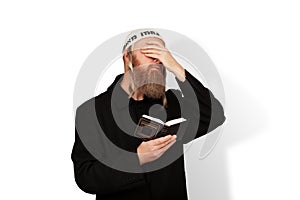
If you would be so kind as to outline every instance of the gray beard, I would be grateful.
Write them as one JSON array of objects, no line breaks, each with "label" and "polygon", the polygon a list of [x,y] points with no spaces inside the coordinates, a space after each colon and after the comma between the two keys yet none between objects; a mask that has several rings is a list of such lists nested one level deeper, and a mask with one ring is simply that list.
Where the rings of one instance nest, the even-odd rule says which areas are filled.
[{"label": "gray beard", "polygon": [[132,78],[134,83],[135,89],[135,90],[139,89],[142,93],[148,97],[156,99],[161,99],[165,94],[165,81],[166,83],[165,71],[162,73],[161,71],[153,70],[149,69],[154,66],[160,66],[164,71],[165,69],[166,68],[159,64],[153,64],[155,65],[141,66],[140,66],[133,68]]}]

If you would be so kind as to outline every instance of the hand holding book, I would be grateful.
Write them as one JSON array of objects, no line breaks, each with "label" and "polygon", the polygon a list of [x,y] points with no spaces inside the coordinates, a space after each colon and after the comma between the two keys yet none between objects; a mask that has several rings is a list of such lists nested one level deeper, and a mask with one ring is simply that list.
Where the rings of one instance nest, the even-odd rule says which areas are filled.
[{"label": "hand holding book", "polygon": [[153,140],[145,141],[142,142],[137,149],[137,152],[140,164],[142,165],[146,163],[151,162],[157,159],[163,155],[176,141],[176,135],[170,136],[172,135],[167,135],[167,136],[154,139]]}]

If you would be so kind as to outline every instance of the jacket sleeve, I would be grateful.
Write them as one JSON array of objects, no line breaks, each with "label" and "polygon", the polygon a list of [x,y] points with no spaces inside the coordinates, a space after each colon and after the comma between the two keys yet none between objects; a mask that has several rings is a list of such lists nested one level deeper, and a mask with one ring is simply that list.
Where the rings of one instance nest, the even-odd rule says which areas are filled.
[{"label": "jacket sleeve", "polygon": [[194,139],[202,136],[215,129],[219,126],[223,124],[226,118],[224,114],[224,110],[221,104],[215,97],[211,91],[208,88],[204,87],[202,83],[193,76],[185,69],[186,79],[183,83],[176,78],[176,82],[177,81],[183,95],[182,99],[183,111],[183,115],[189,119],[189,125],[183,138],[183,143],[187,143]]},{"label": "jacket sleeve", "polygon": [[83,144],[75,127],[75,141],[72,152],[71,157],[74,166],[74,170],[75,180],[77,184],[80,189],[87,193],[94,194],[106,194],[113,193],[129,189],[145,184],[144,176],[140,173],[132,173],[122,172],[111,168],[102,163],[90,154]]},{"label": "jacket sleeve", "polygon": [[[76,110],[75,140],[71,156],[73,163],[75,180],[79,188],[88,193],[93,194],[107,194],[114,193],[130,189],[145,184],[144,173],[134,173],[119,171],[117,167],[109,167],[127,162],[131,164],[141,170],[137,154],[132,154],[132,158],[124,155],[117,150],[111,157],[113,149],[111,149],[102,137],[100,132],[91,133],[97,130],[96,124],[91,116],[94,114],[94,105],[89,102],[93,101],[88,101]],[[96,135],[97,138],[87,139],[90,135]],[[103,161],[110,161],[110,166],[107,166]],[[88,143],[96,141],[96,143]]]}]

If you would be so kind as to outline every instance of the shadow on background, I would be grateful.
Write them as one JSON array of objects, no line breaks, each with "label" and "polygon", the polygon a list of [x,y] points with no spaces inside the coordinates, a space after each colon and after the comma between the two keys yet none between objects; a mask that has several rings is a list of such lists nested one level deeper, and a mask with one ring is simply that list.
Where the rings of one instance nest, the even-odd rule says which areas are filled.
[{"label": "shadow on background", "polygon": [[[225,113],[227,120],[225,125],[222,130],[221,137],[212,152],[205,159],[200,159],[200,154],[202,146],[205,140],[205,137],[194,140],[185,153],[185,162],[187,178],[187,183],[189,198],[191,200],[232,200],[230,184],[230,178],[228,166],[228,150],[236,145],[240,145],[245,141],[253,138],[259,134],[266,127],[267,121],[267,113],[252,96],[248,94],[245,90],[230,80],[223,76],[224,85],[226,98]],[[214,131],[209,134],[214,134],[218,131]]]}]

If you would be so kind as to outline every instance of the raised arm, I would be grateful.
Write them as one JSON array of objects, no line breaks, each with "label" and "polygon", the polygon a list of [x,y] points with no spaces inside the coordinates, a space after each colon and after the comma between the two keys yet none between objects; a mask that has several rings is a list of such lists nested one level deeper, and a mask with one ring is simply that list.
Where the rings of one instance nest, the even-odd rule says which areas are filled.
[{"label": "raised arm", "polygon": [[[208,88],[204,87],[202,83],[193,76],[186,70],[185,71],[186,80],[181,81],[176,78],[182,93],[184,97],[182,99],[184,107],[183,114],[189,118],[190,118],[189,129],[188,128],[184,138],[185,143],[202,136],[215,129],[219,126],[224,122],[226,118],[224,114],[224,110],[221,104],[215,97],[211,91]],[[191,136],[194,134],[189,134],[188,131],[197,131],[196,135],[195,137]],[[199,124],[198,128],[195,124]],[[179,93],[178,89],[176,92]]]}]

